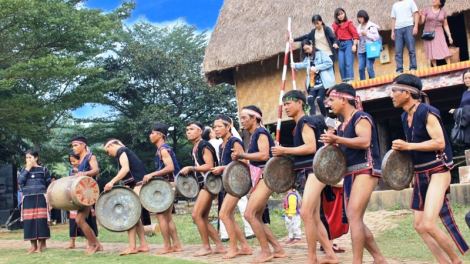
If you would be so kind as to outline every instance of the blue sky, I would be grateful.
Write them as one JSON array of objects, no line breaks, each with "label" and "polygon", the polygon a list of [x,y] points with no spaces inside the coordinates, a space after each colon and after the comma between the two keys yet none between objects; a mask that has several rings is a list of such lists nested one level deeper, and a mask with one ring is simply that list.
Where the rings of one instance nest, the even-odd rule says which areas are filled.
[{"label": "blue sky", "polygon": [[[181,19],[191,25],[195,25],[199,31],[205,30],[212,31],[216,23],[219,12],[223,4],[223,0],[135,0],[136,6],[131,18],[125,21],[130,24],[140,19],[144,19],[150,22],[158,24],[170,23]],[[106,11],[110,11],[118,7],[122,1],[118,0],[89,0],[84,4],[90,8],[95,8],[102,9]],[[91,115],[103,115],[110,110],[103,107],[97,107],[93,108],[89,106],[85,106],[73,112],[73,115],[78,118],[88,117]]]}]

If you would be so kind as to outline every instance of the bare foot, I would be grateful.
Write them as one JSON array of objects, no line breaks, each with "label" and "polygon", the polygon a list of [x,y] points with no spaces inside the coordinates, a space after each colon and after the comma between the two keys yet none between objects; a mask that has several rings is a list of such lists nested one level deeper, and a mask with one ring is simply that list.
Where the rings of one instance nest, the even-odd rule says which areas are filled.
[{"label": "bare foot", "polygon": [[39,247],[33,252],[36,253],[41,253],[42,252],[41,247]]},{"label": "bare foot", "polygon": [[206,249],[205,248],[201,248],[201,249],[193,254],[193,256],[197,257],[199,256],[203,256],[207,255],[212,254],[212,250],[210,248]]},{"label": "bare foot", "polygon": [[251,248],[247,247],[249,248],[242,248],[238,251],[238,255],[252,255],[252,251]]},{"label": "bare foot", "polygon": [[273,253],[274,258],[285,258],[286,256],[285,251],[283,249],[279,249],[281,250],[275,251]]},{"label": "bare foot", "polygon": [[148,246],[144,246],[140,245],[137,249],[138,252],[149,252],[149,248]]},{"label": "bare foot", "polygon": [[339,263],[339,259],[334,255],[328,256],[328,255],[318,261],[318,264],[335,264]]},{"label": "bare foot", "polygon": [[27,251],[26,255],[27,254],[28,255],[34,253],[36,250],[36,248],[32,247]]},{"label": "bare foot", "polygon": [[237,256],[238,254],[239,256],[239,251],[237,248],[235,251],[231,249],[227,252],[228,253],[221,258],[226,259],[231,259]]},{"label": "bare foot", "polygon": [[224,244],[219,244],[221,245],[216,245],[216,246],[215,250],[211,253],[217,254],[227,253],[225,252],[227,252],[224,246],[222,245]]},{"label": "bare foot", "polygon": [[70,244],[67,246],[63,248],[65,249],[74,249],[75,247],[75,245]]},{"label": "bare foot", "polygon": [[160,255],[165,254],[172,253],[173,251],[174,250],[170,247],[171,248],[164,248],[166,247],[162,248],[161,250],[155,252],[154,254]]},{"label": "bare foot", "polygon": [[138,253],[137,249],[133,248],[129,248],[129,247],[127,248],[118,255],[122,256],[125,255],[134,254]]},{"label": "bare foot", "polygon": [[90,247],[86,250],[86,254],[84,255],[88,256],[93,254],[97,251],[98,251],[99,246],[95,245],[90,245]]},{"label": "bare foot", "polygon": [[179,252],[183,251],[183,248],[179,245],[175,246],[172,247],[173,252]]},{"label": "bare foot", "polygon": [[270,253],[263,253],[261,254],[254,259],[249,262],[253,263],[262,263],[272,260],[274,257],[274,255]]}]

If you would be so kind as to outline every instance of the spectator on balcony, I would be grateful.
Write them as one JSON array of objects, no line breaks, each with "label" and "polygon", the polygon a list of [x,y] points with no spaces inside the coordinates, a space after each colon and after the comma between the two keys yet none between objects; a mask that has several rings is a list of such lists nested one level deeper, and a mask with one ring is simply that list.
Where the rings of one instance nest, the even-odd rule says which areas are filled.
[{"label": "spectator on balcony", "polygon": [[417,65],[415,49],[415,37],[418,32],[418,24],[419,20],[418,9],[415,2],[412,0],[400,0],[394,4],[391,13],[392,22],[391,25],[391,37],[395,42],[395,47],[396,73],[403,73],[403,58],[404,44],[407,47],[410,59],[410,65],[409,70],[414,72],[417,68]]},{"label": "spectator on balcony", "polygon": [[354,54],[357,48],[357,43],[359,36],[357,31],[352,21],[348,20],[346,14],[345,10],[342,8],[337,8],[334,13],[334,18],[333,29],[335,34],[339,41],[339,45],[338,60],[340,71],[341,77],[343,82],[351,82],[354,78],[354,71],[353,67],[354,59]]},{"label": "spectator on balcony", "polygon": [[445,4],[446,0],[432,0],[432,5],[425,8],[419,11],[419,17],[420,15],[419,23],[422,24],[424,23],[424,32],[430,32],[434,31],[435,35],[434,39],[430,40],[424,40],[424,45],[425,55],[427,60],[431,61],[433,67],[437,67],[436,60],[446,59],[446,64],[450,64],[450,60],[451,54],[447,45],[444,33],[444,30],[447,35],[450,44],[453,44],[453,40],[451,34],[448,23],[446,10],[443,8]]},{"label": "spectator on balcony", "polygon": [[365,80],[366,78],[365,70],[367,66],[367,71],[370,79],[375,78],[375,74],[373,66],[376,58],[367,58],[366,49],[366,43],[372,43],[377,41],[381,38],[378,31],[380,28],[378,25],[370,21],[368,13],[364,10],[359,10],[357,14],[357,19],[359,24],[356,29],[360,37],[358,44],[358,60],[359,68],[360,80]]},{"label": "spectator on balcony", "polygon": [[326,90],[334,86],[335,82],[333,67],[333,63],[330,58],[325,52],[317,50],[312,44],[310,39],[303,39],[301,47],[301,53],[305,58],[303,62],[293,63],[290,66],[296,70],[303,69],[307,69],[306,89],[308,93],[308,104],[311,106],[310,111],[310,115],[315,115],[315,101],[317,101],[322,116],[326,117],[326,108],[324,103],[324,99],[326,94]]},{"label": "spectator on balcony", "polygon": [[291,41],[302,41],[306,39],[310,39],[312,41],[312,45],[316,47],[316,49],[324,52],[329,56],[333,63],[337,60],[337,49],[339,48],[338,44],[339,44],[338,40],[330,27],[326,26],[322,19],[322,18],[319,14],[315,14],[312,18],[312,23],[314,27],[310,33],[296,38]]}]

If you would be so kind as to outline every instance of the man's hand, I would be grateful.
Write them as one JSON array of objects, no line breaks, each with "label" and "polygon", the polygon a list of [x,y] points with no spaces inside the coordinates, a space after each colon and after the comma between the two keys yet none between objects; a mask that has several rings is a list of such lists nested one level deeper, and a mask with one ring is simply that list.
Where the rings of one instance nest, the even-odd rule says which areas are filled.
[{"label": "man's hand", "polygon": [[409,143],[404,141],[400,139],[396,140],[395,139],[392,143],[392,149],[395,150],[402,151],[406,151],[410,150],[410,145]]},{"label": "man's hand", "polygon": [[149,174],[148,174],[144,176],[143,180],[143,184],[147,184],[149,180],[150,180],[154,177]]},{"label": "man's hand", "polygon": [[339,137],[335,135],[327,132],[325,130],[325,134],[322,134],[321,133],[319,142],[325,143],[328,144],[336,143],[338,138]]},{"label": "man's hand", "polygon": [[114,185],[114,183],[110,182],[106,184],[104,188],[105,193],[106,192],[112,190],[112,189]]},{"label": "man's hand", "polygon": [[275,156],[281,156],[285,154],[285,152],[286,148],[281,146],[273,146],[275,147],[271,147],[271,151],[274,157]]},{"label": "man's hand", "polygon": [[224,170],[224,166],[217,166],[219,167],[215,167],[211,169],[212,173],[215,175],[220,175],[222,174]]},{"label": "man's hand", "polygon": [[183,168],[180,170],[181,175],[182,174],[187,175],[191,172],[193,167],[191,166],[187,166]]}]

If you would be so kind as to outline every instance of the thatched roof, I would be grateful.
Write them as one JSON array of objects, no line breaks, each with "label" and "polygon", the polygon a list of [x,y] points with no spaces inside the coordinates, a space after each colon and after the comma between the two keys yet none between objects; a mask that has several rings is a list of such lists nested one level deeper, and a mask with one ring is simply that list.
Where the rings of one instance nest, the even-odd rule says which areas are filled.
[{"label": "thatched roof", "polygon": [[[391,26],[390,13],[394,0],[346,0],[342,1],[324,0],[309,1],[299,0],[225,0],[209,43],[206,49],[203,67],[202,71],[206,74],[206,80],[211,84],[226,82],[233,84],[234,80],[232,68],[252,62],[257,62],[284,52],[288,17],[292,17],[292,27],[293,37],[306,34],[312,30],[311,17],[315,14],[320,14],[326,25],[332,27],[334,10],[338,7],[344,8],[350,20],[357,24],[356,17],[358,10],[363,9],[367,11],[371,21],[381,26],[381,30],[390,30]],[[470,9],[470,0],[453,0],[446,2],[445,9],[448,15]],[[420,9],[430,5],[431,1],[427,0],[414,0]],[[294,47],[299,49],[299,43]]]}]

